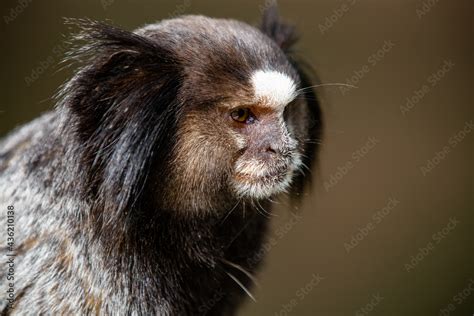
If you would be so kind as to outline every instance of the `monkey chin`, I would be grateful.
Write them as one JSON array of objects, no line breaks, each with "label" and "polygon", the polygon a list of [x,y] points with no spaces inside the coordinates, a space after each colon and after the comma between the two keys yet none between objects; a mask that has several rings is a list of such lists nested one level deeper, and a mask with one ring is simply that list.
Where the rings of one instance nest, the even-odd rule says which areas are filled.
[{"label": "monkey chin", "polygon": [[280,193],[287,192],[287,190],[290,186],[295,172],[291,169],[283,171],[271,171],[264,173],[255,174],[243,173],[238,173],[234,176],[233,183],[234,190],[239,198],[242,199],[261,200],[269,198]]}]

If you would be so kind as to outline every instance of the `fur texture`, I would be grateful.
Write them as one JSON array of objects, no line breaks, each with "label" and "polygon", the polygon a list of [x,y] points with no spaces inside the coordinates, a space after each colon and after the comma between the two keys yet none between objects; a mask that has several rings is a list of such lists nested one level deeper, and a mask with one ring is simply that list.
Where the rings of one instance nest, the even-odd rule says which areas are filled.
[{"label": "fur texture", "polygon": [[[260,250],[269,219],[257,211],[256,204],[270,210],[269,196],[288,190],[296,200],[309,179],[300,171],[303,165],[312,168],[321,127],[320,111],[312,88],[296,91],[295,97],[280,114],[273,114],[271,101],[256,97],[251,77],[257,70],[278,72],[298,89],[310,86],[309,78],[289,53],[295,38],[292,28],[280,21],[273,8],[264,15],[260,30],[240,22],[189,16],[164,21],[130,32],[101,23],[85,20],[70,21],[82,29],[76,38],[79,45],[68,57],[80,65],[76,74],[60,91],[56,108],[13,132],[0,143],[0,219],[2,236],[6,236],[7,206],[14,206],[14,285],[16,300],[12,310],[2,293],[0,307],[7,314],[40,314],[231,315],[246,294],[236,280],[249,289],[251,282],[247,272],[253,273],[259,264],[252,259]],[[247,104],[261,119],[258,124],[240,125],[227,119],[229,109]],[[5,294],[10,283],[6,278],[7,268],[0,270],[0,291]],[[0,254],[10,253],[4,246]]]}]

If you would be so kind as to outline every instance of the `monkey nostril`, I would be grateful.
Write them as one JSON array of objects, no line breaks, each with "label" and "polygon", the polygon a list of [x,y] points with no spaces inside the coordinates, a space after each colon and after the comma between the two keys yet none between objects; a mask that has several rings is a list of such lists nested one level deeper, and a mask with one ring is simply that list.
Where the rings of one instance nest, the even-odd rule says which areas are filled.
[{"label": "monkey nostril", "polygon": [[270,145],[269,146],[262,148],[262,155],[268,158],[269,159],[273,159],[277,158],[282,155],[282,151],[278,146]]},{"label": "monkey nostril", "polygon": [[266,152],[272,154],[277,154],[278,151],[271,146],[269,146],[266,148]]}]

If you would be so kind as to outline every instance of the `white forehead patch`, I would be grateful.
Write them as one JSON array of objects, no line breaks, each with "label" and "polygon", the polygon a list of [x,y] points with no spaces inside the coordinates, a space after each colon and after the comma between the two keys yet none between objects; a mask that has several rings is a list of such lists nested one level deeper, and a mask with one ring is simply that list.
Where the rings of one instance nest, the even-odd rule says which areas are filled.
[{"label": "white forehead patch", "polygon": [[281,72],[268,70],[258,70],[252,75],[251,80],[254,89],[255,95],[257,99],[265,99],[270,102],[269,106],[282,109],[296,97],[296,85],[293,79]]}]

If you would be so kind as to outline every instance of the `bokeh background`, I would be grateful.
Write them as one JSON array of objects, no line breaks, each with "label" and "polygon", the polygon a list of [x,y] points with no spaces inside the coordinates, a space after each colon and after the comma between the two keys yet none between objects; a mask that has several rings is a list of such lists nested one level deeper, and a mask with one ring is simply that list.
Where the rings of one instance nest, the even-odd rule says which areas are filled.
[{"label": "bokeh background", "polygon": [[[356,86],[327,85],[318,89],[325,117],[325,134],[319,167],[314,173],[315,185],[296,216],[289,212],[283,199],[272,220],[274,228],[267,245],[267,260],[259,274],[260,287],[252,290],[258,302],[248,301],[238,315],[474,315],[473,220],[473,78],[473,1],[421,0],[415,1],[335,0],[280,0],[280,10],[285,19],[295,22],[302,36],[296,51],[315,68],[323,84],[341,83]],[[62,59],[69,30],[63,24],[62,17],[87,17],[111,22],[130,30],[145,24],[182,14],[196,14],[239,19],[256,24],[266,1],[238,1],[228,2],[213,0],[141,1],[121,0],[73,1],[1,0],[0,136],[53,107],[51,98],[57,87],[70,76],[70,70],[61,70],[57,64]]]}]

